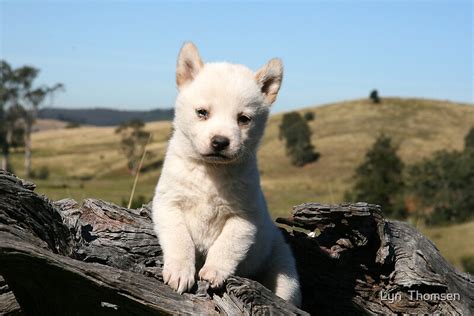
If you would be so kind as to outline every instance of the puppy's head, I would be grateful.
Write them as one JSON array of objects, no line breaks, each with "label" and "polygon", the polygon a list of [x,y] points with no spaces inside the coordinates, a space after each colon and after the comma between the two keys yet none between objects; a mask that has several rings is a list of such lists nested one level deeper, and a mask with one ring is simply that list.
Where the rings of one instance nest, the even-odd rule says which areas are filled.
[{"label": "puppy's head", "polygon": [[189,143],[186,153],[190,157],[212,163],[229,163],[243,159],[250,154],[254,153],[263,133],[270,106],[275,100],[281,84],[283,72],[283,67],[280,59],[273,59],[255,73],[244,66],[226,63],[203,63],[194,44],[190,43],[185,43],[179,54],[177,65],[176,79],[179,92],[176,103],[176,112],[174,124],[175,129],[180,132],[188,139]]}]

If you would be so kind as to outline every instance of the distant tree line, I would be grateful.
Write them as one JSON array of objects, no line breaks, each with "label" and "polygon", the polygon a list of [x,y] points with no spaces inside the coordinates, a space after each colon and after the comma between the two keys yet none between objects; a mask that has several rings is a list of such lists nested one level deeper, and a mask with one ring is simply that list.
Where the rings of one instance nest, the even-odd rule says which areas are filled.
[{"label": "distant tree line", "polygon": [[30,66],[24,66],[17,68],[12,68],[11,65],[4,60],[0,60],[0,145],[2,152],[2,161],[1,168],[7,170],[11,170],[11,165],[9,159],[10,150],[15,147],[23,146],[25,158],[24,162],[25,172],[25,177],[31,177],[31,139],[32,127],[36,120],[39,107],[43,104],[47,97],[52,97],[55,92],[63,90],[64,86],[60,83],[50,86],[43,85],[35,87],[34,82],[40,72],[37,68]]},{"label": "distant tree line", "polygon": [[421,203],[417,207],[427,211],[422,214],[427,224],[458,223],[474,217],[474,126],[464,138],[465,146],[463,151],[438,151],[433,156],[406,168],[397,153],[397,148],[389,137],[381,134],[366,154],[365,159],[356,170],[354,178],[354,185],[351,191],[347,192],[345,198],[351,201],[364,201],[381,205],[387,216],[394,218],[403,218],[407,216],[404,200],[409,195],[415,195]]},{"label": "distant tree line", "polygon": [[141,111],[123,110],[106,108],[74,109],[60,108],[56,107],[54,108],[44,107],[39,111],[38,116],[39,118],[50,119],[54,119],[67,122],[78,123],[82,125],[105,126],[117,126],[122,123],[134,119],[138,119],[146,122],[172,120],[174,116],[174,109],[155,109],[147,111]]}]

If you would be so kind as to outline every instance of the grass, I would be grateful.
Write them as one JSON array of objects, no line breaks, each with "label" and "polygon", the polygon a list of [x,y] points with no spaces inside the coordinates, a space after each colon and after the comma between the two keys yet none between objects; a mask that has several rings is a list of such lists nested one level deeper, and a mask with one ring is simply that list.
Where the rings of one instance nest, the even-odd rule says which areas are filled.
[{"label": "grass", "polygon": [[[373,104],[368,100],[356,100],[303,109],[301,113],[313,111],[316,119],[309,123],[313,132],[312,141],[321,155],[319,161],[300,168],[292,166],[285,154],[284,143],[278,139],[278,128],[283,114],[272,115],[259,151],[259,165],[262,175],[262,185],[272,216],[288,216],[293,206],[299,203],[313,201],[335,203],[342,201],[344,192],[351,187],[354,169],[363,160],[365,153],[381,132],[390,136],[399,147],[399,153],[405,164],[411,164],[429,156],[437,150],[462,150],[464,136],[474,124],[474,106],[443,101],[416,99],[386,98],[379,104]],[[33,170],[46,165],[50,171],[50,180],[37,180],[37,191],[55,200],[70,197],[80,201],[87,197],[99,198],[120,204],[129,198],[134,178],[127,172],[125,159],[119,148],[120,136],[116,134],[113,127],[81,127],[74,129],[50,130],[33,134]],[[145,128],[154,135],[148,147],[148,154],[143,167],[148,170],[140,175],[135,196],[142,195],[151,200],[159,175],[171,129],[171,122],[148,123]],[[468,248],[450,247],[441,243],[452,238],[441,229],[440,238],[430,234],[448,259],[459,265],[457,253],[468,252]],[[13,153],[13,166],[19,176],[23,176],[22,153]]]},{"label": "grass", "polygon": [[474,256],[474,221],[466,223],[441,227],[419,227],[420,231],[432,241],[438,248],[445,259],[456,266],[458,269],[462,270],[461,259],[464,256]]},{"label": "grass", "polygon": [[[120,136],[114,132],[114,128],[92,127],[82,127],[76,129],[50,130],[33,134],[33,169],[38,169],[45,165],[50,171],[50,178],[46,180],[35,180],[38,192],[46,195],[54,200],[70,197],[80,201],[86,197],[98,198],[120,204],[123,199],[128,200],[133,184],[133,177],[126,168],[126,161],[120,150]],[[148,152],[144,164],[144,168],[163,159],[166,146],[166,141],[169,137],[171,124],[167,122],[148,124],[146,129],[153,133],[153,139],[147,147]],[[159,176],[159,168],[141,175],[138,181],[135,196],[143,195],[151,200],[153,189]],[[19,177],[23,177],[23,152],[17,152],[12,154],[13,167]]]},{"label": "grass", "polygon": [[313,132],[312,141],[321,155],[319,162],[300,168],[291,166],[285,154],[284,144],[278,140],[278,127],[282,115],[272,116],[260,152],[260,167],[263,173],[263,186],[268,198],[270,207],[275,214],[283,214],[289,210],[295,201],[291,196],[298,196],[297,202],[305,201],[338,202],[342,200],[344,191],[350,188],[355,167],[364,159],[364,154],[381,132],[391,136],[395,144],[399,145],[399,153],[405,164],[412,164],[440,149],[455,150],[462,150],[464,136],[474,124],[474,107],[438,101],[393,98],[383,100],[382,104],[373,104],[365,100],[357,100],[301,110],[302,114],[311,109],[317,118],[309,123]]},{"label": "grass", "polygon": [[[301,168],[292,166],[285,154],[284,144],[278,138],[278,128],[282,114],[271,116],[259,153],[259,161],[262,174],[262,183],[272,215],[279,216],[288,214],[293,205],[305,201],[315,201],[336,203],[342,200],[344,191],[351,187],[354,168],[363,160],[365,153],[380,133],[388,134],[399,147],[399,153],[406,164],[410,164],[430,155],[435,151],[443,149],[452,150],[462,149],[464,136],[474,123],[474,107],[440,101],[392,98],[383,100],[382,104],[373,104],[366,100],[356,100],[300,110],[301,112],[314,111],[316,118],[310,124],[313,131],[312,140],[321,155],[320,161]],[[38,182],[38,191],[56,199],[71,196],[78,198],[93,196],[120,203],[123,197],[129,196],[134,177],[128,173],[124,156],[120,151],[120,136],[116,134],[113,127],[82,127],[74,129],[50,130],[33,134],[33,168],[49,167],[51,180]],[[151,169],[141,175],[137,188],[139,194],[151,197],[160,172],[160,163],[163,159],[171,129],[171,122],[148,123],[145,128],[154,135],[148,147],[149,153],[144,163],[145,168]],[[13,153],[13,165],[19,176],[22,176],[22,153]]]}]

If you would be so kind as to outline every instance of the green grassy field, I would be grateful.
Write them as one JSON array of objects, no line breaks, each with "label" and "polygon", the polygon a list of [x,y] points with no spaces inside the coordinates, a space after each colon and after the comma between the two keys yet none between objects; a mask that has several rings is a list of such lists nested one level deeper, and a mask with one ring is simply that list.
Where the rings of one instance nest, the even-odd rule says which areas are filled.
[{"label": "green grassy field", "polygon": [[[351,186],[354,169],[363,159],[365,153],[380,132],[390,136],[399,147],[399,153],[405,164],[411,164],[441,149],[462,150],[464,136],[474,124],[474,106],[441,101],[414,99],[387,98],[380,104],[373,104],[367,100],[357,100],[304,109],[299,112],[313,111],[316,119],[310,122],[313,143],[321,154],[319,161],[300,168],[292,166],[285,154],[284,143],[278,139],[278,127],[281,121],[282,114],[273,115],[270,119],[259,153],[259,165],[262,175],[262,185],[273,217],[289,215],[293,205],[311,201],[335,203],[341,202],[345,191]],[[54,200],[71,197],[79,201],[87,197],[99,198],[121,204],[122,200],[128,200],[134,178],[127,171],[125,158],[119,148],[120,138],[111,127],[80,127],[82,128],[41,131],[33,135],[33,169],[37,170],[44,166],[50,168],[49,180],[34,180],[37,185],[37,191]],[[160,175],[160,163],[163,159],[171,129],[171,122],[148,123],[145,128],[154,134],[145,163],[149,170],[142,174],[139,180],[136,194],[151,200],[154,187]],[[449,234],[441,230],[431,235],[440,248],[452,262],[459,264],[459,256],[450,253],[449,244],[443,244]],[[22,152],[12,154],[13,165],[18,176],[22,177]],[[456,251],[460,253],[472,252],[472,246],[465,245],[468,249]],[[426,230],[429,235],[433,230]],[[436,234],[444,237],[439,239]]]}]

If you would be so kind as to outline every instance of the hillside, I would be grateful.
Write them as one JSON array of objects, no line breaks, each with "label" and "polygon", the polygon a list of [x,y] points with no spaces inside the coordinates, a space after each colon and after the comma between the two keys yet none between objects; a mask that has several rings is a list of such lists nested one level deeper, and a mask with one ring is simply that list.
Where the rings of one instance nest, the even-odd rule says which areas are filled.
[{"label": "hillside", "polygon": [[[309,111],[315,112],[315,120],[310,123],[313,132],[312,141],[321,155],[320,161],[301,168],[291,166],[285,154],[284,144],[278,138],[278,128],[283,114],[272,115],[259,152],[259,162],[262,175],[262,184],[273,217],[288,215],[293,205],[306,201],[315,201],[333,203],[342,202],[344,191],[351,187],[354,169],[363,159],[365,153],[375,140],[376,136],[382,132],[392,137],[399,146],[399,152],[405,164],[410,164],[430,155],[437,150],[459,150],[463,148],[463,137],[474,124],[474,106],[440,101],[392,98],[383,100],[382,104],[373,104],[366,100],[356,100],[303,109],[302,113]],[[74,129],[50,130],[33,133],[33,170],[45,166],[50,169],[50,178],[46,180],[34,180],[38,185],[37,191],[55,200],[71,196],[79,201],[87,197],[99,198],[120,204],[128,199],[133,181],[125,167],[125,160],[119,148],[119,138],[112,127],[82,127]],[[146,129],[154,133],[145,164],[146,172],[142,173],[137,188],[136,196],[142,195],[146,200],[151,200],[171,130],[171,122],[154,122],[146,125]],[[14,167],[18,175],[22,176],[22,152],[13,153]],[[460,259],[447,248],[450,258],[456,264]],[[472,249],[466,249],[472,255]]]},{"label": "hillside", "polygon": [[464,137],[474,124],[474,106],[441,101],[391,98],[385,100],[380,104],[373,104],[366,99],[343,102],[313,108],[303,109],[301,113],[311,111],[315,113],[315,120],[309,123],[313,132],[312,141],[321,155],[319,162],[300,168],[291,166],[285,156],[284,144],[278,140],[278,127],[282,114],[273,116],[260,151],[260,166],[264,174],[263,181],[271,205],[280,212],[283,205],[292,205],[304,200],[317,200],[331,203],[341,201],[344,191],[351,186],[354,169],[363,160],[365,153],[381,132],[393,138],[395,144],[399,146],[399,154],[406,165],[416,162],[438,150],[459,150],[463,148]]},{"label": "hillside", "polygon": [[[271,116],[259,153],[263,187],[273,214],[284,214],[295,204],[303,201],[340,202],[344,191],[350,186],[354,168],[361,162],[367,149],[371,146],[376,136],[382,132],[392,137],[399,146],[399,152],[404,162],[409,164],[428,156],[435,151],[441,149],[454,150],[462,148],[464,135],[474,123],[474,106],[438,101],[391,98],[380,104],[373,104],[365,100],[357,100],[304,109],[300,112],[313,111],[316,117],[310,124],[313,131],[312,140],[321,155],[319,162],[300,168],[291,166],[285,154],[284,145],[278,138],[278,128],[282,114]],[[118,202],[128,196],[131,179],[126,172],[124,158],[119,149],[119,138],[112,127],[83,127],[75,129],[51,130],[33,134],[33,167],[37,169],[42,166],[50,168],[51,180],[38,188],[54,198],[59,198],[72,195],[79,199],[83,196],[92,196]],[[140,180],[139,191],[149,199],[159,174],[160,161],[163,157],[171,126],[170,122],[152,122],[145,127],[155,135],[149,147],[151,155],[145,164],[150,166]],[[21,176],[21,153],[15,153],[14,164],[15,168]]]},{"label": "hillside", "polygon": [[47,130],[56,129],[61,129],[65,128],[68,124],[67,122],[53,119],[37,119],[34,124],[33,127],[33,132],[43,131]]},{"label": "hillside", "polygon": [[134,119],[139,119],[145,122],[172,120],[174,113],[173,109],[158,109],[147,111],[128,111],[108,109],[99,108],[91,109],[75,109],[53,108],[43,108],[38,112],[38,117],[42,119],[51,119],[78,123],[86,125],[105,126],[113,126]]},{"label": "hillside", "polygon": [[458,267],[461,267],[461,256],[474,256],[474,249],[473,245],[474,235],[474,221],[455,225],[438,227],[416,227],[435,244],[445,258],[451,263]]},{"label": "hillside", "polygon": [[[291,166],[285,154],[284,145],[278,138],[278,128],[282,114],[271,116],[259,153],[262,182],[273,214],[285,214],[293,205],[302,201],[340,202],[344,191],[350,186],[354,168],[361,162],[367,149],[371,146],[376,136],[382,132],[392,137],[399,146],[399,152],[404,162],[409,164],[428,156],[435,151],[441,149],[454,150],[462,148],[464,135],[474,123],[474,106],[438,101],[391,98],[380,104],[373,104],[365,100],[357,100],[304,109],[300,112],[313,111],[316,117],[310,124],[313,131],[312,140],[321,155],[319,162],[300,168]],[[84,194],[119,202],[128,195],[130,179],[126,171],[124,158],[119,149],[119,138],[112,127],[83,127],[75,129],[51,130],[33,134],[33,167],[49,166],[52,179],[38,189],[53,194],[54,198]],[[168,121],[148,123],[146,128],[152,132],[154,137],[149,147],[152,156],[146,162],[150,171],[142,174],[140,190],[146,197],[151,197],[153,187],[159,175],[159,169],[153,169],[163,157],[171,125]],[[14,159],[15,168],[21,176],[21,154],[17,152],[18,159]],[[81,182],[83,188],[77,187],[75,181]],[[68,188],[62,191],[63,181]],[[107,185],[113,179],[113,188]],[[95,190],[102,185],[103,189]]]}]

